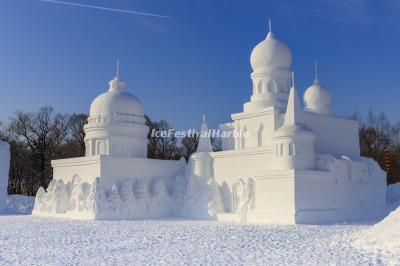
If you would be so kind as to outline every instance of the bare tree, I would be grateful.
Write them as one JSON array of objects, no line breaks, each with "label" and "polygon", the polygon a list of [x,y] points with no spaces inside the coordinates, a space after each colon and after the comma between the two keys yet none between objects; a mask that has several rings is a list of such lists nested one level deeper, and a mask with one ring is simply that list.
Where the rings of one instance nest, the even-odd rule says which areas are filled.
[{"label": "bare tree", "polygon": [[28,182],[28,194],[32,196],[40,185],[46,187],[52,178],[51,160],[63,157],[60,148],[65,141],[68,133],[67,129],[68,123],[68,116],[64,114],[55,113],[52,107],[47,106],[41,108],[37,113],[25,113],[20,111],[16,113],[16,117],[12,118],[9,128],[9,130],[16,140],[26,145],[26,154],[29,159],[28,164],[29,170],[27,175],[29,175]]},{"label": "bare tree", "polygon": [[77,146],[77,154],[80,158],[81,157],[85,155],[85,136],[84,125],[87,124],[88,115],[86,114],[74,114],[69,117],[68,126],[68,127],[70,134],[70,139],[69,141],[72,145]]},{"label": "bare tree", "polygon": [[194,133],[184,137],[182,140],[182,156],[188,161],[191,155],[197,150],[199,139],[199,134]]},{"label": "bare tree", "polygon": [[[353,119],[359,121],[359,128],[360,150],[361,156],[364,156],[372,158],[378,162],[382,168],[388,171],[388,183],[393,183],[397,182],[400,176],[399,157],[400,148],[399,144],[400,136],[399,134],[400,130],[400,124],[393,125],[384,113],[376,114],[371,110],[367,114],[366,120],[362,119],[361,115],[357,114],[352,115]],[[390,170],[386,169],[385,158],[385,150],[389,152],[391,164]]]},{"label": "bare tree", "polygon": [[[168,122],[162,119],[159,122],[153,121],[147,116],[145,116],[146,120],[146,124],[149,128],[148,139],[149,142],[148,147],[148,158],[168,160],[179,160],[181,156],[180,155],[180,150],[177,145],[177,140],[174,134],[167,134],[171,130],[173,130],[168,123]],[[166,135],[158,134],[164,131]],[[157,134],[152,134],[156,132]]]}]

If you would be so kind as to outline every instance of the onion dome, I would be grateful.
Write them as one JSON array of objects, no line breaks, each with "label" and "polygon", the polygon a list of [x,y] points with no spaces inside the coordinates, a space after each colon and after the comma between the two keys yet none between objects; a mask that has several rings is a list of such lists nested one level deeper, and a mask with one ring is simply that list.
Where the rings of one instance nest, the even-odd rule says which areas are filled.
[{"label": "onion dome", "polygon": [[330,114],[331,110],[331,95],[328,89],[322,85],[318,79],[316,79],[312,85],[306,90],[303,97],[305,108],[305,110],[312,112],[323,114]]},{"label": "onion dome", "polygon": [[292,61],[292,57],[290,49],[286,45],[275,38],[274,34],[270,31],[267,36],[266,39],[259,43],[252,51],[250,60],[253,71],[258,71],[278,69],[283,69],[287,70],[290,69]]}]

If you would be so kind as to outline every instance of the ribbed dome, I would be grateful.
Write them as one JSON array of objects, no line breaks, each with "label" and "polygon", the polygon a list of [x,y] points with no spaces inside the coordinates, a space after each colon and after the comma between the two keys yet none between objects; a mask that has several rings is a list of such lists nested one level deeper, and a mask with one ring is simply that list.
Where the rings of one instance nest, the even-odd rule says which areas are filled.
[{"label": "ribbed dome", "polygon": [[290,49],[283,43],[274,38],[273,32],[269,32],[265,40],[259,43],[252,51],[250,60],[252,65],[253,71],[265,69],[290,69],[292,61],[292,57]]},{"label": "ribbed dome", "polygon": [[124,114],[131,115],[144,116],[144,112],[143,107],[141,103],[138,98],[133,95],[129,93],[124,91],[124,82],[116,78],[110,82],[110,90],[102,94],[95,98],[91,105],[90,110],[90,116],[92,117],[109,115],[116,114]]},{"label": "ribbed dome", "polygon": [[323,86],[319,81],[317,78],[312,85],[305,91],[303,99],[304,101],[305,109],[308,111],[324,114],[329,114],[331,110],[331,95],[328,89]]}]

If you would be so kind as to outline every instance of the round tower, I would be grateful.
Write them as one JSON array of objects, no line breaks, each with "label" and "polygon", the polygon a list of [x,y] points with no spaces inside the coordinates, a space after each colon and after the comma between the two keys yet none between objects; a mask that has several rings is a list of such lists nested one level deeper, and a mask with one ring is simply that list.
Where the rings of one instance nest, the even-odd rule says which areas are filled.
[{"label": "round tower", "polygon": [[253,93],[250,102],[244,103],[244,111],[251,111],[270,106],[286,107],[287,100],[291,85],[290,76],[290,69],[292,61],[292,57],[290,49],[283,43],[276,39],[271,29],[271,23],[270,25],[270,30],[266,38],[253,49],[250,60],[253,71],[251,75],[253,86]]},{"label": "round tower", "polygon": [[88,119],[88,123],[84,127],[85,132],[86,156],[105,155],[109,155],[129,157],[136,157],[147,158],[147,149],[148,139],[147,141],[148,128],[145,123],[144,111],[141,102],[133,95],[125,91],[125,82],[121,80],[118,74],[115,78],[109,82],[109,90],[96,98],[92,103],[90,109],[90,115]]}]

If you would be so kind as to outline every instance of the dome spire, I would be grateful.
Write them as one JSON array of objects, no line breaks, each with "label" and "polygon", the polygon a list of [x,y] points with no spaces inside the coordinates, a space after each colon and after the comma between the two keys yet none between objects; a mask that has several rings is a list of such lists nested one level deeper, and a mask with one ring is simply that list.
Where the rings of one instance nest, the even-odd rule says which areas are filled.
[{"label": "dome spire", "polygon": [[212,152],[213,150],[209,133],[208,127],[206,121],[206,117],[203,113],[203,119],[199,136],[199,140],[198,145],[196,152]]},{"label": "dome spire", "polygon": [[274,38],[274,34],[272,32],[272,23],[270,18],[268,21],[269,27],[269,31],[266,38],[268,39],[270,38]]},{"label": "dome spire", "polygon": [[319,62],[315,61],[315,81],[318,81],[318,63]]},{"label": "dome spire", "polygon": [[290,73],[292,74],[292,86],[294,89],[295,85],[295,77],[294,72]]},{"label": "dome spire", "polygon": [[269,32],[272,32],[272,26],[271,19],[268,20],[269,24]]},{"label": "dome spire", "polygon": [[121,59],[117,58],[116,71],[116,77],[119,81],[120,76],[119,78],[119,68],[120,60]]},{"label": "dome spire", "polygon": [[117,91],[121,92],[125,90],[125,83],[124,81],[120,79],[119,70],[120,61],[118,57],[117,59],[116,66],[116,77],[112,80],[109,83],[109,91]]}]

